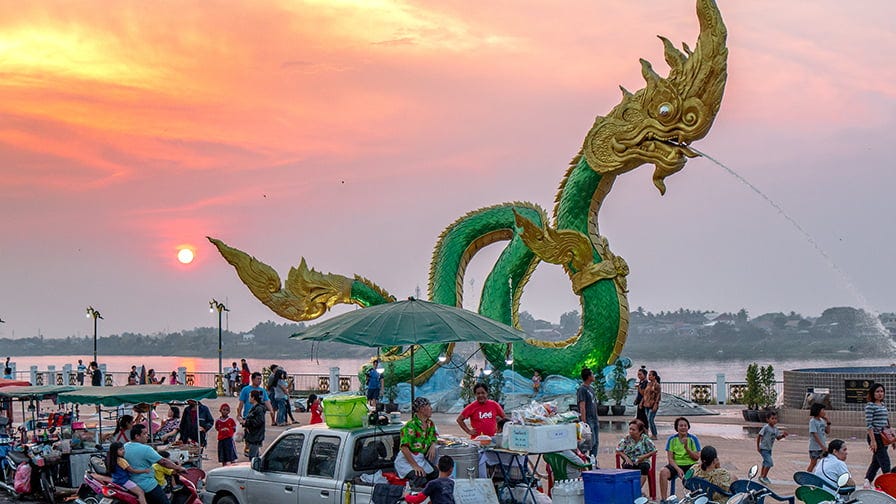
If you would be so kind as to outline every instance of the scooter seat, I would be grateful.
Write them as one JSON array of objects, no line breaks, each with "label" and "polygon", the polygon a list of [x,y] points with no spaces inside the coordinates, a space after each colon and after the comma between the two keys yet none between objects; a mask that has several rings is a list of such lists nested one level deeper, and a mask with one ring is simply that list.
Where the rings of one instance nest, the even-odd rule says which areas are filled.
[{"label": "scooter seat", "polygon": [[24,462],[30,462],[30,458],[27,454],[14,450],[7,453],[7,457],[13,461],[15,465],[19,465]]}]

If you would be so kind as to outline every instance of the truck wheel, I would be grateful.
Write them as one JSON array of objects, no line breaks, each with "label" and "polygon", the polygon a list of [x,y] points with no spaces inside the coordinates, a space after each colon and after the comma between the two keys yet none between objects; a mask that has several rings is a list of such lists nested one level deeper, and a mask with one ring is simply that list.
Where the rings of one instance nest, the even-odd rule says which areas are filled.
[{"label": "truck wheel", "polygon": [[224,495],[216,500],[215,503],[218,504],[239,504],[237,500],[234,496],[230,495]]}]

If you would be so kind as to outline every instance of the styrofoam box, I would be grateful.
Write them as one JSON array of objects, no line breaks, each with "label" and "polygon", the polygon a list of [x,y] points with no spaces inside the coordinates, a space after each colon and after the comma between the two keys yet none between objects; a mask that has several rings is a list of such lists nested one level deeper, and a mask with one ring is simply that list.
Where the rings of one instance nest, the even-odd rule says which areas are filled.
[{"label": "styrofoam box", "polygon": [[527,425],[506,425],[503,432],[504,442],[508,449],[533,453],[547,453],[565,450],[574,450],[577,446],[576,424],[570,424],[542,425],[535,426]]}]

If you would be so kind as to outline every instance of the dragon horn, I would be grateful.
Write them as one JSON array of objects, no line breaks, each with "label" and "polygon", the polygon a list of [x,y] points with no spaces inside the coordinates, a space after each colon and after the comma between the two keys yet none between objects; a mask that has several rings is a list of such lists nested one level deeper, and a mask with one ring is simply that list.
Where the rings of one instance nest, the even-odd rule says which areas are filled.
[{"label": "dragon horn", "polygon": [[671,42],[670,40],[663,36],[658,36],[663,43],[665,60],[670,67],[670,78],[681,71],[687,59],[687,56],[676,48]]},{"label": "dragon horn", "polygon": [[641,57],[640,61],[642,69],[642,75],[647,83],[650,85],[654,85],[661,80],[661,77],[654,71],[650,62],[642,58]]}]

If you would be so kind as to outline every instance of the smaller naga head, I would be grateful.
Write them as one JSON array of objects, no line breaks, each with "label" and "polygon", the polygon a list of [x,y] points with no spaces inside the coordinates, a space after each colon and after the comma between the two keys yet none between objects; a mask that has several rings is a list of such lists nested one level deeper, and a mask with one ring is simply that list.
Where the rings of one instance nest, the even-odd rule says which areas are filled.
[{"label": "smaller naga head", "polygon": [[684,53],[674,47],[667,38],[660,36],[664,46],[665,59],[670,68],[669,76],[664,78],[657,74],[648,61],[641,59],[642,74],[647,85],[633,94],[623,88],[623,99],[606,117],[598,117],[585,140],[583,150],[590,167],[601,173],[621,174],[646,163],[654,164],[653,182],[661,194],[665,193],[665,178],[683,168],[688,158],[698,155],[687,146],[707,134],[719,109],[727,76],[727,49],[725,45],[727,32],[714,0],[697,0],[697,12],[701,30],[694,50],[683,44]]}]

